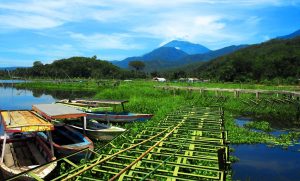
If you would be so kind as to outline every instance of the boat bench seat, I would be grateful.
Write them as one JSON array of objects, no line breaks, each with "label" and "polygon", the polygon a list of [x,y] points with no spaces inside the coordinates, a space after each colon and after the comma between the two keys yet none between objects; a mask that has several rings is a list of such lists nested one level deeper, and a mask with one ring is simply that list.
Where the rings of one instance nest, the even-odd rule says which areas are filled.
[{"label": "boat bench seat", "polygon": [[32,142],[27,142],[29,149],[37,162],[38,162],[39,165],[45,164],[46,162],[46,161],[42,154],[38,149],[34,143]]}]

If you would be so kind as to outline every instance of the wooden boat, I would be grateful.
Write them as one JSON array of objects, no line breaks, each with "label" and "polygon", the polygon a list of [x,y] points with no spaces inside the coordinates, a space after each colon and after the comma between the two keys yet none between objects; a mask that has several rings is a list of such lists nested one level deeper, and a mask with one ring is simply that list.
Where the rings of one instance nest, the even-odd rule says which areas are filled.
[{"label": "wooden boat", "polygon": [[[93,150],[93,144],[91,140],[86,136],[66,125],[61,124],[63,125],[55,125],[55,129],[51,132],[53,139],[53,144],[55,151],[56,155],[58,158],[66,156],[74,153],[88,147],[89,149]],[[77,161],[86,157],[87,156],[85,152],[82,153],[78,154],[77,154],[70,159],[75,160]],[[48,140],[48,135],[42,132],[38,133],[38,134],[43,140],[49,144],[50,144]]]},{"label": "wooden boat", "polygon": [[[90,120],[87,122],[87,126],[86,133],[89,138],[100,140],[111,140],[115,137],[127,130],[124,129],[119,127],[107,125],[107,124],[100,123],[95,120]],[[83,125],[79,122],[75,122],[73,121],[69,123],[69,127],[70,125],[71,127],[81,131],[82,133],[83,131]]]},{"label": "wooden boat", "polygon": [[[113,107],[113,111],[98,111],[92,110],[94,111],[84,110],[87,114],[87,119],[94,119],[100,121],[104,121],[114,123],[114,122],[119,123],[123,123],[137,121],[145,121],[152,118],[153,114],[143,114],[126,112],[124,106],[124,104],[128,102],[127,100],[87,100],[80,99],[72,101],[73,100],[68,101],[71,102],[70,105],[71,105],[76,101],[76,104],[79,104],[92,105],[96,107],[103,107],[104,104],[107,107]],[[115,107],[119,105],[123,108],[121,112],[117,112]],[[69,104],[69,103],[65,102],[64,104]]]},{"label": "wooden boat", "polygon": [[[59,123],[61,124],[55,125],[55,130],[51,132],[53,136],[53,145],[57,154],[61,157],[66,156],[83,149],[86,148],[93,150],[94,148],[93,142],[86,136],[68,126],[63,123]],[[70,107],[62,105],[56,104],[38,104],[32,106],[33,110],[47,119],[53,121],[58,120],[69,119],[73,119],[84,118],[84,128],[86,128],[86,113]],[[76,157],[70,158],[73,160],[79,160],[88,156],[84,152],[81,154],[76,154]],[[48,136],[44,133],[39,133],[42,139],[48,143]]]},{"label": "wooden boat", "polygon": [[[47,164],[45,163],[52,161],[56,159],[54,156],[53,149],[52,150],[34,133],[40,131],[49,131],[54,129],[53,125],[35,114],[34,112],[30,111],[1,111],[1,116],[2,120],[1,124],[4,129],[4,135],[1,140],[2,150],[0,165],[2,173],[5,178],[11,177],[38,166],[45,165],[30,172],[38,177],[42,179],[46,177],[49,173],[53,171],[57,164],[58,163],[54,162]],[[29,174],[25,174],[18,177],[18,180],[34,180]]]}]

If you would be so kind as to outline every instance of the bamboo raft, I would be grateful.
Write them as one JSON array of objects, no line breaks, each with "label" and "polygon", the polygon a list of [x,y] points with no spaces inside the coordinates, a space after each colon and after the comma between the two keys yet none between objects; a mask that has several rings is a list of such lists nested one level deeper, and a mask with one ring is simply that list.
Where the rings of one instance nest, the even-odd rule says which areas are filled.
[{"label": "bamboo raft", "polygon": [[134,135],[129,131],[121,135],[104,147],[94,153],[96,158],[80,165],[67,161],[69,168],[67,172],[60,175],[52,180],[151,180],[225,180],[229,173],[229,154],[227,142],[227,133],[224,129],[223,110],[216,107],[210,108],[185,108],[174,113],[170,114],[156,125],[147,127],[139,133]]}]

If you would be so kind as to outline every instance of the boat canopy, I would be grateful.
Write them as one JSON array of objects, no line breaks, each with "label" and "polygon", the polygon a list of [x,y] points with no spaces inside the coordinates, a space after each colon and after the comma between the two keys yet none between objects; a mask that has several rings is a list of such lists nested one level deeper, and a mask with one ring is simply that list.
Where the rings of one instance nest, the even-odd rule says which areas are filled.
[{"label": "boat canopy", "polygon": [[71,118],[75,118],[86,117],[86,113],[84,112],[71,107],[60,104],[37,104],[32,106],[33,110],[35,111],[49,120],[60,119]]},{"label": "boat canopy", "polygon": [[13,111],[1,111],[1,115],[2,123],[4,127],[4,131],[7,132],[30,132],[47,131],[54,130],[54,126],[49,122],[38,115],[32,111],[24,110],[15,110]]}]

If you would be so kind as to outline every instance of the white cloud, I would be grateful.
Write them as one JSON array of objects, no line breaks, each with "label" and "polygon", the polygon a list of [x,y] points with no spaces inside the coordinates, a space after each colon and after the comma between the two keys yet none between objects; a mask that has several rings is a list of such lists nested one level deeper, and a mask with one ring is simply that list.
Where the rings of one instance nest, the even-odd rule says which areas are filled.
[{"label": "white cloud", "polygon": [[78,41],[82,44],[84,48],[96,50],[105,49],[116,49],[123,50],[138,49],[142,46],[135,43],[130,42],[130,40],[131,36],[127,34],[104,34],[98,33],[89,35],[85,35],[80,33],[69,32],[70,37]]},{"label": "white cloud", "polygon": [[26,29],[39,29],[50,28],[58,26],[62,24],[63,24],[63,22],[59,20],[56,20],[42,16],[37,16],[25,14],[23,15],[20,14],[12,16],[8,15],[0,15],[0,25],[6,27],[10,27]]},{"label": "white cloud", "polygon": [[68,22],[76,22],[89,19],[107,22],[108,21],[118,21],[126,19],[134,17],[137,18],[143,18],[138,16],[140,16],[151,12],[154,19],[159,18],[155,12],[158,11],[167,11],[171,9],[175,9],[181,12],[181,8],[196,11],[195,5],[201,9],[201,6],[210,6],[215,4],[233,7],[238,6],[257,6],[261,5],[263,6],[267,5],[275,6],[296,5],[300,4],[295,1],[271,0],[225,0],[221,1],[213,0],[175,0],[171,1],[153,0],[146,1],[132,0],[113,0],[105,2],[100,0],[93,0],[89,1],[81,0],[59,0],[61,1],[45,0],[41,1],[37,0],[24,1],[0,2],[0,25],[13,28],[39,29],[56,27]]},{"label": "white cloud", "polygon": [[35,60],[40,60],[44,63],[50,63],[54,60],[71,57],[74,56],[81,56],[85,54],[69,44],[58,44],[56,45],[39,45],[35,47],[24,47],[12,49],[7,49],[1,51],[3,52],[7,52],[14,53],[17,55],[24,55],[28,56],[29,55],[33,57],[30,61],[32,62]]},{"label": "white cloud", "polygon": [[228,33],[224,33],[226,30],[226,24],[221,16],[210,15],[198,16],[187,16],[190,18],[186,18],[185,16],[173,15],[174,18],[168,17],[165,19],[158,22],[152,22],[152,24],[148,24],[134,29],[135,33],[146,34],[149,36],[155,37],[164,41],[159,45],[162,45],[173,39],[186,40],[193,42],[200,43],[206,43],[218,41],[224,41],[230,39],[239,39],[240,37],[236,35]]}]

